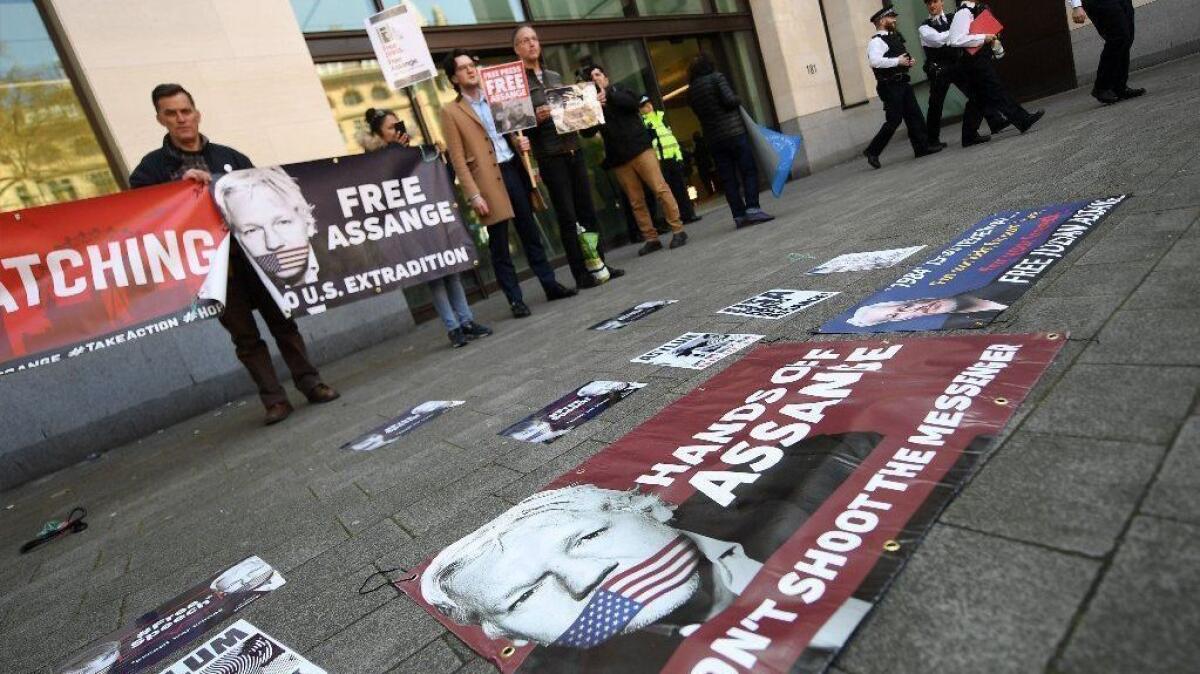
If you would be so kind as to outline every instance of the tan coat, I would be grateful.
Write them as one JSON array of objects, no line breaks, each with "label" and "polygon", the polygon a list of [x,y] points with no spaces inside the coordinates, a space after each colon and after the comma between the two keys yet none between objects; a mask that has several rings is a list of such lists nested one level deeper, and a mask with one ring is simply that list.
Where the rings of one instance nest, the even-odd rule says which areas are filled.
[{"label": "tan coat", "polygon": [[463,191],[464,198],[468,200],[475,194],[481,194],[490,209],[487,217],[480,217],[481,222],[488,226],[508,221],[515,216],[495,155],[495,150],[481,120],[469,104],[461,96],[441,110],[440,117],[450,160]]}]

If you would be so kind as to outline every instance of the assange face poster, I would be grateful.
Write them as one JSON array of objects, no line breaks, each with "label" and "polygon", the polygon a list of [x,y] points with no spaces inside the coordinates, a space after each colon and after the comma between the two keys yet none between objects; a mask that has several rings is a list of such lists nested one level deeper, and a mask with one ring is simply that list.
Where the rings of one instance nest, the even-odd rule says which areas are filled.
[{"label": "assange face poster", "polygon": [[701,370],[750,345],[765,337],[762,335],[746,334],[696,333],[688,332],[654,349],[631,360],[631,362],[687,369]]},{"label": "assange face poster", "polygon": [[147,670],[247,605],[285,584],[283,577],[272,567],[257,556],[251,556],[198,584],[156,609],[142,615],[129,625],[70,658],[67,663],[53,670],[57,674],[132,674]]},{"label": "assange face poster", "polygon": [[807,274],[816,275],[835,273],[868,271],[887,268],[895,265],[926,247],[924,245],[904,248],[844,254],[836,257],[808,271]]},{"label": "assange face poster", "polygon": [[774,289],[754,296],[718,311],[718,314],[773,320],[780,320],[837,295],[837,292],[807,291],[784,289]]},{"label": "assange face poster", "polygon": [[325,670],[318,667],[290,648],[260,630],[246,620],[239,620],[221,631],[215,636],[159,674],[326,674]]},{"label": "assange face poster", "polygon": [[551,112],[551,116],[558,133],[562,134],[594,128],[605,123],[602,106],[599,101],[595,84],[585,82],[563,87],[549,88],[545,90],[546,100]]},{"label": "assange face poster", "polygon": [[0,213],[0,376],[55,363],[75,356],[125,344],[197,319],[218,315],[225,300],[228,258],[228,232],[205,189],[192,183],[180,182],[27,210]]},{"label": "assange face poster", "polygon": [[975,328],[987,325],[1019,298],[1107,217],[1127,196],[1123,195],[1086,201],[1080,201],[997,213],[977,223],[959,239],[879,292],[819,328],[819,333],[864,333]]},{"label": "assange face poster", "polygon": [[438,73],[418,22],[420,18],[410,3],[401,3],[365,19],[366,31],[385,80],[394,90],[399,91],[414,84],[433,78]]},{"label": "assange face poster", "polygon": [[664,307],[678,302],[676,300],[654,300],[640,303],[623,311],[615,316],[590,326],[590,330],[605,331],[613,331],[621,329],[658,311]]},{"label": "assange face poster", "polygon": [[537,123],[524,66],[520,61],[509,63],[479,69],[481,81],[498,133],[504,134],[534,127]]},{"label": "assange face poster", "polygon": [[439,416],[449,409],[464,404],[465,401],[447,400],[434,400],[425,402],[410,409],[398,416],[342,445],[340,449],[348,449],[354,451],[371,451],[393,443],[409,433]]},{"label": "assange face poster", "polygon": [[366,154],[273,167],[240,170],[223,175],[213,184],[213,197],[244,254],[282,309],[291,315],[314,314],[386,291],[471,269],[477,262],[475,247],[461,220],[446,166],[439,160],[426,161],[420,148],[390,147]]},{"label": "assange face poster", "polygon": [[530,443],[551,444],[559,437],[582,425],[638,390],[645,387],[645,383],[601,380],[594,380],[560,398],[502,431],[498,435]]},{"label": "assange face poster", "polygon": [[503,672],[823,672],[881,596],[941,510],[964,483],[973,466],[1057,354],[1064,340],[1056,335],[975,335],[938,338],[777,344],[759,348],[596,455],[419,565],[397,587]]}]

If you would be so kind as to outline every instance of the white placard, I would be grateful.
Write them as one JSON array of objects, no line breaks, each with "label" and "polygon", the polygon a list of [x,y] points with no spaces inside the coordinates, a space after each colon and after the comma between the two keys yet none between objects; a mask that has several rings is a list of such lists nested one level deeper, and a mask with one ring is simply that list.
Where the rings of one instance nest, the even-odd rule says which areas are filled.
[{"label": "white placard", "polygon": [[924,246],[845,254],[834,258],[808,271],[807,274],[824,274],[844,272],[867,271],[891,267],[926,247]]},{"label": "white placard", "polygon": [[407,4],[403,3],[366,18],[365,24],[368,35],[385,80],[394,89],[399,91],[406,87],[433,78],[437,71],[420,27],[416,13]]}]

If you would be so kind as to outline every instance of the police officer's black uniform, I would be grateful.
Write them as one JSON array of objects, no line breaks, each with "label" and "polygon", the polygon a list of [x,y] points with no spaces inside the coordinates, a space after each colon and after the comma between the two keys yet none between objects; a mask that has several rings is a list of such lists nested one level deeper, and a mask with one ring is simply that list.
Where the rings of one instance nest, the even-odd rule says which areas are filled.
[{"label": "police officer's black uniform", "polygon": [[[879,168],[878,158],[901,123],[905,125],[915,156],[919,157],[939,151],[942,146],[930,146],[927,139],[924,118],[910,83],[908,67],[899,64],[876,67],[880,60],[889,63],[908,53],[904,39],[899,33],[881,30],[872,36],[868,48],[868,56],[872,63],[872,70],[877,80],[877,91],[885,110],[885,122],[863,153],[872,167]],[[891,7],[876,12],[870,19],[878,26],[883,17],[896,15]],[[878,60],[871,56],[880,56]]]}]

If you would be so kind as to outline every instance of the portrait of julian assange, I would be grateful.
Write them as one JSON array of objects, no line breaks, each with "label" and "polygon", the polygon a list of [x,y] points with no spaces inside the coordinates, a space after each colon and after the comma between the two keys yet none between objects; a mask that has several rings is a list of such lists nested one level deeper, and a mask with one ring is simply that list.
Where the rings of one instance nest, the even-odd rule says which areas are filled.
[{"label": "portrait of julian assange", "polygon": [[310,239],[318,232],[312,206],[306,199],[295,179],[279,167],[244,169],[229,173],[218,179],[213,188],[214,199],[224,219],[234,233],[240,246],[278,287],[309,284],[318,281],[319,266]]},{"label": "portrait of julian assange", "polygon": [[[784,457],[754,482],[740,487],[735,500],[725,508],[699,491],[677,506],[638,489],[623,491],[582,484],[535,493],[439,553],[420,577],[422,599],[455,623],[480,627],[487,637],[537,645],[519,671],[658,672],[682,640],[729,606],[747,587],[774,551],[786,542],[872,451],[883,436],[858,432],[811,437],[784,450]],[[870,607],[869,602],[854,596],[845,602],[817,633],[802,658],[825,659],[841,647]]]}]

